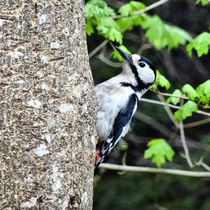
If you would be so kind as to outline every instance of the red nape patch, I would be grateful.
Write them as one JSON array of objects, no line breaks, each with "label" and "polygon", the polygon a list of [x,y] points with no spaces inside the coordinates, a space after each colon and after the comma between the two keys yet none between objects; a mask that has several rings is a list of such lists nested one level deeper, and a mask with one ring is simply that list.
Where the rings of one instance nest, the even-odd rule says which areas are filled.
[{"label": "red nape patch", "polygon": [[95,158],[95,166],[96,164],[100,158],[100,151],[96,151]]}]

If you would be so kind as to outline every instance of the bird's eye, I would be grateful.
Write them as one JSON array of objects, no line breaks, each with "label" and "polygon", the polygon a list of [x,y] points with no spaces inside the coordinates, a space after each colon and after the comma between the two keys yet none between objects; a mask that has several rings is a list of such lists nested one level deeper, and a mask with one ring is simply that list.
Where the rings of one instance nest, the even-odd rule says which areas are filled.
[{"label": "bird's eye", "polygon": [[139,65],[139,66],[143,68],[144,66],[145,68],[145,63],[144,62],[140,62]]}]

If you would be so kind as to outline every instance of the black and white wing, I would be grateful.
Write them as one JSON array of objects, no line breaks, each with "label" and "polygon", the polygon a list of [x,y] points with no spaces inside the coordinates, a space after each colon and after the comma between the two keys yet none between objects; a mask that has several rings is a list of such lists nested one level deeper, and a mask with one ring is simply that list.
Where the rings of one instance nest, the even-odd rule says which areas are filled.
[{"label": "black and white wing", "polygon": [[136,95],[137,94],[132,94],[129,98],[127,105],[120,110],[114,122],[113,128],[107,140],[103,143],[100,154],[100,158],[96,163],[96,167],[98,167],[100,163],[104,161],[105,158],[112,150],[119,141],[121,137],[124,137],[127,133],[129,129],[132,118],[137,108],[137,103],[138,99]]}]

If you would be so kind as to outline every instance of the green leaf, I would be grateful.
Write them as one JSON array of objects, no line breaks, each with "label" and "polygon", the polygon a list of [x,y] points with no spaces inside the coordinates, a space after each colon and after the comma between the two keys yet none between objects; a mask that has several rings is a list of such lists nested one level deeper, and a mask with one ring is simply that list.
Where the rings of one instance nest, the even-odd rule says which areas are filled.
[{"label": "green leaf", "polygon": [[117,22],[122,32],[126,31],[127,30],[132,30],[133,28],[133,27],[142,25],[143,21],[143,16],[142,14],[138,15],[133,15],[134,12],[141,10],[145,8],[145,5],[142,3],[136,1],[132,1],[127,4],[126,4],[121,7],[120,6],[119,13],[123,16],[129,16],[127,17],[123,17],[118,19]]},{"label": "green leaf", "polygon": [[131,30],[136,26],[141,26],[143,23],[144,19],[142,15],[135,15],[133,16],[127,17],[123,17],[118,19],[117,22],[119,26],[121,31],[123,32],[127,30]]},{"label": "green leaf", "polygon": [[203,6],[207,5],[209,2],[209,0],[196,0],[196,4],[201,4]]},{"label": "green leaf", "polygon": [[196,89],[196,91],[199,97],[199,102],[203,103],[201,104],[205,104],[207,105],[206,108],[209,108],[208,104],[209,105],[210,103],[210,80],[208,80],[198,86]]},{"label": "green leaf", "polygon": [[130,1],[130,2],[120,7],[119,11],[120,15],[124,16],[128,16],[134,12],[140,10],[144,9],[145,7],[146,6],[142,3],[135,1]]},{"label": "green leaf", "polygon": [[207,55],[210,47],[210,33],[206,32],[203,32],[190,42],[187,46],[187,51],[190,56],[192,56],[192,52],[194,48],[195,49],[198,55],[198,57],[201,57],[203,55]]},{"label": "green leaf", "polygon": [[159,167],[165,163],[167,161],[165,160],[172,161],[173,158],[175,153],[173,149],[171,147],[165,140],[160,138],[161,139],[154,139],[150,140],[148,144],[147,143],[148,148],[145,150],[144,154],[144,158],[149,159],[151,159],[153,163],[154,163]]},{"label": "green leaf", "polygon": [[197,111],[198,109],[197,105],[196,103],[192,101],[189,101],[185,103],[179,110],[174,113],[174,119],[177,120],[183,120],[187,118],[188,117],[192,116],[192,113]]},{"label": "green leaf", "polygon": [[104,17],[112,16],[116,15],[113,9],[107,6],[106,2],[102,0],[90,0],[92,1],[88,1],[88,2],[85,6],[85,17],[88,18],[93,18],[100,19]]},{"label": "green leaf", "polygon": [[178,89],[177,89],[171,94],[173,95],[166,100],[168,101],[166,102],[171,103],[175,105],[179,103],[180,101],[180,97],[182,96],[182,92]]},{"label": "green leaf", "polygon": [[155,48],[159,49],[164,48],[172,49],[178,47],[179,45],[183,45],[187,43],[186,42],[191,40],[191,36],[185,31],[182,29],[175,26],[172,26],[165,23],[161,20],[159,16],[151,16],[145,15],[145,20],[143,24],[143,28],[146,29],[146,34],[145,34],[151,44],[153,44]]},{"label": "green leaf", "polygon": [[167,77],[163,76],[157,69],[156,76],[156,80],[154,84],[155,87],[159,87],[158,86],[165,88],[167,91],[170,87],[170,82],[165,78]]},{"label": "green leaf", "polygon": [[96,27],[99,33],[99,34],[103,35],[106,39],[113,41],[115,41],[121,44],[122,42],[122,38],[123,38],[118,25],[116,21],[112,18],[111,17],[116,15],[113,9],[107,6],[106,2],[102,0],[92,0],[87,3],[85,7],[86,25],[86,31],[88,35],[91,35],[94,31],[94,27]]},{"label": "green leaf", "polygon": [[185,84],[182,88],[182,92],[186,94],[186,96],[192,100],[196,100],[194,99],[198,98],[198,95],[195,89],[189,84]]},{"label": "green leaf", "polygon": [[88,19],[86,22],[86,32],[89,37],[94,31],[92,21]]},{"label": "green leaf", "polygon": [[[112,54],[114,58],[120,61],[122,61],[122,58],[118,51],[115,49]],[[131,54],[129,50],[123,45],[117,47],[119,48],[128,54]]]},{"label": "green leaf", "polygon": [[120,31],[120,29],[116,21],[115,21],[111,18],[109,17],[105,17],[107,18],[100,19],[98,22],[97,30],[98,30],[100,34],[102,34],[105,38],[109,40],[119,42],[117,43],[122,44],[123,35],[122,34]]}]

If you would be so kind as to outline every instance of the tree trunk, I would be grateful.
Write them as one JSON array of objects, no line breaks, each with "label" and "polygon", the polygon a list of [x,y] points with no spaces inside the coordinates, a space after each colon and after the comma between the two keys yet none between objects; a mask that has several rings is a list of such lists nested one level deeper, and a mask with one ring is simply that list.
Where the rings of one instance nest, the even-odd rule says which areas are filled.
[{"label": "tree trunk", "polygon": [[92,209],[92,191],[95,138],[95,122],[96,102],[88,58],[85,33],[85,26],[83,10],[83,0],[62,1],[58,0],[49,1],[41,0],[21,0],[17,1],[7,0],[0,1],[0,42],[1,46],[0,57],[0,158],[0,196],[0,209],[5,210],[22,209],[38,209],[42,210],[49,209],[65,210],[70,209],[82,209],[87,210]]}]

